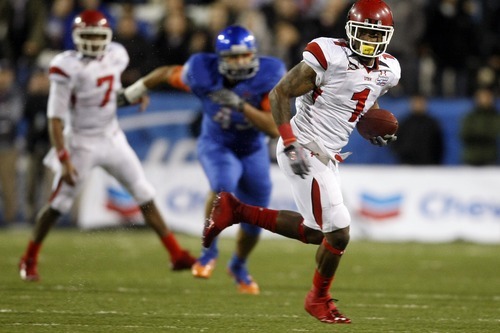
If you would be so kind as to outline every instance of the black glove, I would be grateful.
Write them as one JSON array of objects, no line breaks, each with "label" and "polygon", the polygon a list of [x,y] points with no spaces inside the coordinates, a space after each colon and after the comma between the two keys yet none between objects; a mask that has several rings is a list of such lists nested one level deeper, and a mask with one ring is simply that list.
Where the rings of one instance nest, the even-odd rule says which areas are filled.
[{"label": "black glove", "polygon": [[126,97],[124,93],[124,89],[120,89],[117,93],[117,105],[118,107],[122,107],[126,106],[131,105],[131,103]]},{"label": "black glove", "polygon": [[389,134],[382,137],[383,136],[372,137],[370,140],[371,143],[378,146],[382,147],[387,145],[388,144],[397,140],[397,136],[395,135],[389,135]]},{"label": "black glove", "polygon": [[305,154],[306,154],[302,146],[295,142],[289,145],[290,146],[285,147],[284,152],[287,156],[289,160],[290,165],[294,173],[304,179],[306,174],[307,176],[309,172],[309,163]]},{"label": "black glove", "polygon": [[235,93],[228,89],[223,89],[213,92],[208,95],[211,100],[215,103],[235,109],[239,112],[242,112],[243,110],[244,101]]}]

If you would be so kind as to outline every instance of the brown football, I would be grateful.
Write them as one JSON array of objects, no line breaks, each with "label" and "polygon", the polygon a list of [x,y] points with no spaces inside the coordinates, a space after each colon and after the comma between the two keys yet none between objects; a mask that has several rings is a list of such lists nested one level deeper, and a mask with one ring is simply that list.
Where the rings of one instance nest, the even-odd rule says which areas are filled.
[{"label": "brown football", "polygon": [[368,140],[371,138],[379,136],[392,135],[397,133],[398,127],[398,122],[396,117],[390,112],[384,109],[371,109],[363,115],[357,124],[357,129],[362,137]]}]

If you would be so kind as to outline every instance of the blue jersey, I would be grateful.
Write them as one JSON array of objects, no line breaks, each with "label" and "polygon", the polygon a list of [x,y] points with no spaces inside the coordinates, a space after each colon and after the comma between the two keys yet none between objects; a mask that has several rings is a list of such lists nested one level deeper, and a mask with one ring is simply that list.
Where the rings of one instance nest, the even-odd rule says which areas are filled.
[{"label": "blue jersey", "polygon": [[[286,72],[285,64],[277,58],[267,57],[259,57],[259,71],[251,78],[237,82],[234,86],[225,86],[226,80],[218,70],[218,58],[217,54],[199,53],[190,57],[183,67],[181,79],[202,102],[203,116],[201,131],[197,144],[199,160],[209,181],[211,191],[215,193],[226,191],[234,193],[241,200],[250,204],[260,206],[268,206],[271,194],[270,161],[268,148],[265,138],[265,134],[256,128],[245,118],[243,113],[212,102],[208,95],[213,92],[225,88],[233,91],[248,103],[259,109],[264,109],[262,102],[268,100],[268,94]],[[261,231],[259,227],[243,225],[247,233],[257,233]]]},{"label": "blue jersey", "polygon": [[228,148],[243,153],[249,153],[254,151],[264,144],[265,135],[257,129],[244,117],[243,113],[233,110],[228,107],[222,107],[218,104],[213,103],[208,96],[209,93],[225,88],[230,89],[250,104],[257,108],[262,109],[261,102],[286,72],[285,64],[280,60],[272,57],[259,57],[259,69],[256,75],[252,78],[240,81],[232,87],[224,86],[225,78],[218,72],[218,55],[211,53],[199,53],[190,57],[183,67],[182,80],[201,101],[203,108],[203,116],[200,139],[214,140]]}]

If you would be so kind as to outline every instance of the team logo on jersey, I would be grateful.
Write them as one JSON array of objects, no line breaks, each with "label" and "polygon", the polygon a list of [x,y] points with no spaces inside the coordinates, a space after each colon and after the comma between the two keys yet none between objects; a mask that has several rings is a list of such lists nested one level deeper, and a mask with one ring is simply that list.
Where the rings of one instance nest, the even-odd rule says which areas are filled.
[{"label": "team logo on jersey", "polygon": [[387,75],[387,71],[383,70],[381,71],[380,71],[379,75],[376,80],[376,84],[380,86],[384,86],[388,83],[389,79],[389,76]]}]

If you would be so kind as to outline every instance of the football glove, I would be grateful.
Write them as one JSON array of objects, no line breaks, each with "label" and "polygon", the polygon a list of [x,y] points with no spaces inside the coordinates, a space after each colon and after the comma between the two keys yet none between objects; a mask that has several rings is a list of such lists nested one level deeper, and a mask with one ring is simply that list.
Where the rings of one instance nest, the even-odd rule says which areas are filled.
[{"label": "football glove", "polygon": [[306,156],[306,152],[304,151],[303,147],[296,142],[294,142],[286,147],[285,146],[284,152],[289,159],[289,163],[294,173],[304,179],[306,174],[308,176],[310,166]]},{"label": "football glove", "polygon": [[131,103],[126,97],[124,91],[124,89],[120,89],[117,93],[117,105],[118,107],[122,107],[126,106],[131,105]]},{"label": "football glove", "polygon": [[243,110],[244,101],[235,93],[228,89],[221,89],[213,92],[208,95],[211,100],[215,103],[235,109],[239,112],[242,112]]},{"label": "football glove", "polygon": [[382,136],[372,137],[370,140],[371,143],[378,146],[382,147],[387,145],[388,144],[397,140],[397,136],[396,135],[392,135],[386,134],[388,135]]}]

